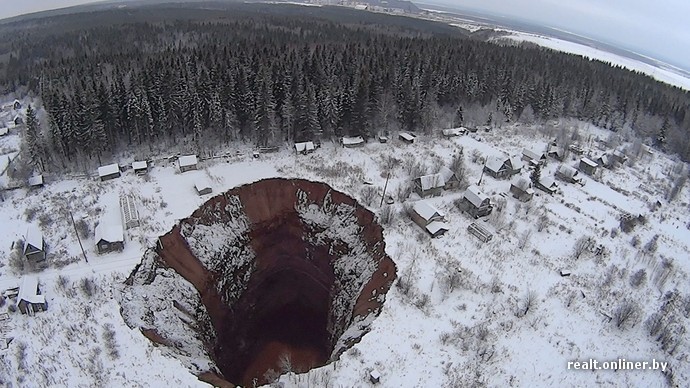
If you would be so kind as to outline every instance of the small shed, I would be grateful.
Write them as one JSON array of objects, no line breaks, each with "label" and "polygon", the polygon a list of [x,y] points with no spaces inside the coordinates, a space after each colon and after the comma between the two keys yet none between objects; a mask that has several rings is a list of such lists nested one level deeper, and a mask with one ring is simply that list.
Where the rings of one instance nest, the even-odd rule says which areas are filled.
[{"label": "small shed", "polygon": [[99,167],[98,170],[98,174],[101,181],[105,181],[116,178],[120,177],[121,173],[120,172],[119,165],[116,163],[108,165]]},{"label": "small shed", "polygon": [[23,251],[22,253],[26,260],[33,263],[38,263],[44,261],[46,257],[45,244],[42,232],[37,226],[32,224],[27,229],[25,237]]},{"label": "small shed", "polygon": [[125,229],[129,229],[140,225],[139,215],[136,207],[136,203],[134,198],[130,195],[124,195],[120,197],[120,207],[122,215],[123,222]]},{"label": "small shed", "polygon": [[18,110],[22,108],[22,105],[20,101],[16,99],[13,102],[12,107],[14,110]]},{"label": "small shed", "polygon": [[472,185],[466,189],[460,202],[461,211],[462,210],[468,213],[476,219],[477,218],[489,215],[492,211],[493,207],[488,196],[482,192],[477,185]]},{"label": "small shed", "polygon": [[13,118],[13,122],[15,126],[18,126],[24,123],[24,120],[22,116],[18,115],[17,115]]},{"label": "small shed", "polygon": [[579,168],[579,170],[588,175],[592,175],[596,172],[596,168],[599,167],[597,163],[588,158],[584,157],[584,158],[580,159]]},{"label": "small shed", "polygon": [[565,150],[562,148],[552,144],[547,152],[548,156],[553,158],[559,161],[563,161],[565,157]]},{"label": "small shed", "polygon": [[180,171],[181,173],[197,169],[198,160],[196,155],[183,155],[185,156],[180,156],[178,159],[178,163]]},{"label": "small shed", "polygon": [[41,295],[37,278],[32,276],[24,276],[22,279],[17,298],[17,303],[16,305],[21,313],[31,316],[38,312],[47,311],[47,304],[44,295]]},{"label": "small shed", "polygon": [[346,148],[350,148],[363,147],[365,143],[365,142],[362,136],[357,136],[355,137],[343,137],[341,138],[341,142],[342,146]]},{"label": "small shed", "polygon": [[414,181],[414,186],[415,192],[423,198],[425,197],[439,195],[442,191],[444,189],[445,183],[443,176],[440,174],[431,174],[416,178]]},{"label": "small shed", "polygon": [[426,200],[421,200],[416,202],[411,211],[410,215],[413,221],[428,232],[433,237],[437,237],[442,235],[449,230],[449,227],[445,221],[445,215]]},{"label": "small shed", "polygon": [[482,226],[475,223],[471,223],[468,227],[468,232],[472,235],[476,237],[481,241],[485,243],[491,240],[493,236],[492,233]]},{"label": "small shed", "polygon": [[583,147],[577,144],[573,144],[568,147],[568,148],[570,151],[578,155],[580,155],[584,153],[585,151]]},{"label": "small shed", "polygon": [[307,141],[309,142],[301,142],[295,143],[295,149],[298,154],[306,154],[314,152],[315,148],[315,144],[311,141]]},{"label": "small shed", "polygon": [[611,168],[614,167],[614,160],[612,156],[608,154],[603,154],[598,158],[597,158],[595,162],[600,166],[607,168]]},{"label": "small shed", "polygon": [[532,188],[532,184],[530,180],[523,178],[519,178],[516,182],[512,182],[509,190],[514,197],[522,202],[526,202],[530,201],[533,197],[534,193],[534,189]]},{"label": "small shed", "polygon": [[380,381],[381,376],[379,372],[378,371],[374,369],[369,374],[369,379],[372,384],[378,384]]},{"label": "small shed", "polygon": [[5,136],[9,134],[9,128],[7,127],[3,127],[1,128],[0,129],[0,136]]},{"label": "small shed", "polygon": [[121,224],[112,219],[103,218],[95,228],[95,239],[98,252],[100,254],[116,251],[122,251],[124,248],[124,232]]},{"label": "small shed", "polygon": [[621,164],[625,163],[628,159],[627,155],[621,150],[619,149],[615,149],[617,150],[614,150],[611,156],[614,161]]},{"label": "small shed", "polygon": [[414,143],[414,142],[416,138],[415,136],[409,133],[405,132],[400,132],[399,135],[399,139],[406,143],[410,144]]},{"label": "small shed", "polygon": [[136,161],[132,163],[132,168],[133,170],[136,175],[144,175],[148,173],[148,162],[146,161]]},{"label": "small shed", "polygon": [[44,186],[44,180],[43,175],[37,175],[30,177],[28,180],[28,186],[31,188],[39,188]]},{"label": "small shed", "polygon": [[556,177],[566,182],[571,183],[580,183],[581,179],[578,175],[578,171],[574,168],[570,166],[566,165],[560,165],[557,170],[555,174]]},{"label": "small shed", "polygon": [[209,194],[212,192],[212,188],[210,182],[206,179],[203,177],[198,177],[195,181],[194,187],[198,194],[199,196]]},{"label": "small shed", "polygon": [[389,136],[381,135],[379,136],[378,137],[378,141],[381,143],[387,143],[389,138],[387,137]]},{"label": "small shed", "polygon": [[535,185],[536,188],[541,190],[551,195],[555,193],[558,188],[558,185],[553,178],[549,177],[543,177]]},{"label": "small shed", "polygon": [[454,190],[459,188],[460,182],[455,173],[446,166],[442,166],[440,169],[438,174],[443,178],[444,184],[444,190]]}]

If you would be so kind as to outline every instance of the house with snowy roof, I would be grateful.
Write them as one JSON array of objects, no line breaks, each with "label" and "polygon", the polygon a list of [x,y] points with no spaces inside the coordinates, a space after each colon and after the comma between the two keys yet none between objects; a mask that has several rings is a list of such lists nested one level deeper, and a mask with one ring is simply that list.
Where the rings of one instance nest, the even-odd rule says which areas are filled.
[{"label": "house with snowy roof", "polygon": [[598,166],[598,164],[590,159],[586,157],[583,157],[580,161],[579,166],[579,170],[586,174],[591,176],[595,173]]},{"label": "house with snowy roof", "polygon": [[116,178],[120,177],[121,173],[120,172],[119,165],[116,163],[108,165],[99,167],[98,170],[98,174],[101,181],[105,181]]},{"label": "house with snowy roof", "polygon": [[132,168],[135,174],[138,175],[144,175],[148,173],[148,162],[146,161],[134,161],[132,164]]},{"label": "house with snowy roof", "polygon": [[195,180],[194,186],[196,191],[199,196],[209,194],[212,192],[212,187],[209,181],[209,180],[204,177],[197,177]]},{"label": "house with snowy roof", "polygon": [[315,145],[312,141],[308,141],[306,142],[299,142],[295,143],[295,149],[296,153],[305,155],[309,153],[313,153],[315,150]]},{"label": "house with snowy roof", "polygon": [[406,143],[410,144],[414,143],[414,142],[416,138],[414,135],[406,132],[400,132],[399,135],[399,139]]},{"label": "house with snowy roof", "polygon": [[522,160],[527,162],[533,165],[540,164],[544,164],[546,161],[546,157],[545,153],[524,148],[522,152]]},{"label": "house with snowy roof", "polygon": [[534,193],[534,189],[532,187],[532,182],[525,178],[521,178],[516,181],[512,182],[509,190],[513,197],[517,199],[522,202],[526,202],[530,201],[533,197]]},{"label": "house with snowy roof", "polygon": [[341,139],[341,143],[343,147],[348,148],[352,148],[363,147],[365,143],[364,138],[361,136],[356,136],[354,137],[342,137]]},{"label": "house with snowy roof", "polygon": [[440,194],[444,188],[445,184],[445,180],[441,174],[431,174],[416,178],[414,181],[414,190],[420,197],[424,198],[430,196],[435,196]]},{"label": "house with snowy roof", "polygon": [[27,229],[24,241],[24,245],[22,254],[29,263],[38,263],[44,261],[46,257],[45,244],[41,230],[37,226],[32,224]]},{"label": "house with snowy roof", "polygon": [[466,189],[462,197],[459,202],[460,209],[466,212],[476,219],[490,214],[493,208],[489,197],[481,191],[477,185],[472,185]]},{"label": "house with snowy roof", "polygon": [[28,179],[28,186],[31,188],[39,188],[44,186],[44,180],[43,175],[34,175]]},{"label": "house with snowy roof", "polygon": [[410,212],[410,216],[414,222],[429,233],[433,237],[437,237],[443,234],[449,230],[449,226],[445,221],[445,215],[430,203],[425,200],[420,200],[415,203]]},{"label": "house with snowy roof", "polygon": [[14,110],[17,110],[22,109],[22,105],[20,101],[16,99],[13,102],[12,106]]},{"label": "house with snowy roof", "polygon": [[558,185],[552,177],[542,177],[534,186],[538,189],[539,189],[549,194],[553,195],[557,190],[558,189]]},{"label": "house with snowy roof", "polygon": [[120,215],[110,209],[104,213],[95,229],[95,241],[97,250],[99,254],[102,254],[115,251],[122,251],[124,248],[124,233]]},{"label": "house with snowy roof", "polygon": [[178,157],[178,162],[179,168],[182,173],[193,170],[197,169],[198,160],[196,155],[186,155]]},{"label": "house with snowy roof", "polygon": [[34,313],[47,310],[47,304],[44,295],[41,295],[37,278],[32,276],[23,276],[17,297],[17,307],[21,313],[29,315],[34,315]]},{"label": "house with snowy roof", "polygon": [[555,174],[556,177],[566,182],[571,183],[580,183],[581,179],[578,175],[578,171],[574,168],[570,166],[566,165],[560,165],[557,170]]},{"label": "house with snowy roof", "polygon": [[459,188],[460,181],[454,172],[449,168],[443,165],[440,169],[438,174],[443,178],[444,184],[444,190],[454,190]]}]

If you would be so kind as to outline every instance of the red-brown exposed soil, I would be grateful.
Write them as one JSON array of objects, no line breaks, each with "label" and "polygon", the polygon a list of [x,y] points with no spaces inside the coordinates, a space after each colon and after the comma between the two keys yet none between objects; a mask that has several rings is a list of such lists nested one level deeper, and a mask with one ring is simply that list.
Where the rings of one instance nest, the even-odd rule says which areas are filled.
[{"label": "red-brown exposed soil", "polygon": [[[167,234],[160,238],[162,248],[157,251],[163,262],[185,278],[197,289],[207,310],[216,333],[216,344],[211,344],[216,364],[228,381],[250,387],[254,380],[265,384],[264,373],[271,369],[282,372],[284,354],[289,355],[292,371],[303,371],[327,363],[331,357],[338,337],[356,317],[379,312],[383,302],[378,296],[387,292],[395,277],[395,265],[386,254],[381,228],[375,221],[374,215],[347,195],[334,191],[325,184],[302,180],[269,179],[237,188],[211,199]],[[344,245],[336,241],[321,245],[310,244],[305,237],[307,230],[296,209],[298,190],[307,193],[309,202],[323,205],[324,198],[330,193],[332,203],[353,206],[362,241],[366,247],[367,257],[377,267],[370,279],[364,279],[364,285],[354,305],[353,311],[345,317],[335,318],[332,306],[336,276],[333,265],[336,259],[343,256]],[[194,256],[180,230],[180,225],[210,225],[229,220],[231,215],[223,211],[232,196],[238,196],[250,224],[248,240],[255,256],[251,275],[242,294],[230,305],[223,300],[224,291],[217,286],[220,274],[207,267]],[[237,268],[234,272],[237,280],[246,268]]]}]

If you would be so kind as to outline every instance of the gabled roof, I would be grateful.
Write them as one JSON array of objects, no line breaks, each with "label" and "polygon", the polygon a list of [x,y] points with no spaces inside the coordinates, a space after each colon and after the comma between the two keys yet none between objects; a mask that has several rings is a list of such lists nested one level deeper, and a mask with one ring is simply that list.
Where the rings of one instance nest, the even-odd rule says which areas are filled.
[{"label": "gabled roof", "polygon": [[541,159],[545,158],[545,156],[543,152],[538,152],[524,148],[522,152],[523,155],[529,158],[537,161]]},{"label": "gabled roof", "polygon": [[442,133],[444,136],[459,136],[466,132],[466,129],[462,127],[458,128],[444,129],[443,128]]},{"label": "gabled roof", "polygon": [[209,181],[204,177],[197,177],[194,184],[195,189],[200,192],[206,189],[212,188],[212,187]]},{"label": "gabled roof", "polygon": [[510,168],[513,170],[517,170],[521,169],[524,165],[519,157],[515,156],[511,157],[506,161],[510,164]]},{"label": "gabled roof", "polygon": [[197,156],[195,155],[185,155],[179,157],[178,162],[180,167],[184,167],[193,166],[197,164]]},{"label": "gabled roof", "polygon": [[530,189],[531,191],[532,184],[530,180],[523,178],[521,178],[516,181],[515,181],[510,184],[527,193]]},{"label": "gabled roof", "polygon": [[110,243],[117,242],[124,242],[124,235],[122,225],[119,223],[107,223],[102,219],[101,222],[96,226],[95,231],[95,238],[96,244],[102,240]]},{"label": "gabled roof", "polygon": [[449,230],[449,224],[439,221],[433,221],[426,226],[426,230],[433,235],[437,233],[442,230],[447,231]]},{"label": "gabled roof", "polygon": [[443,218],[446,216],[430,203],[424,200],[419,200],[421,201],[417,201],[413,207],[413,210],[420,216],[424,219],[428,221],[436,216]]},{"label": "gabled roof", "polygon": [[543,186],[549,188],[553,188],[558,187],[558,184],[557,183],[552,177],[548,176],[540,179],[539,183]]},{"label": "gabled roof", "polygon": [[500,171],[505,163],[506,162],[506,158],[493,156],[488,158],[485,164],[485,167],[491,171],[496,173]]},{"label": "gabled roof", "polygon": [[297,152],[309,151],[313,151],[315,148],[313,142],[309,141],[310,142],[305,142],[295,143],[295,148]]},{"label": "gabled roof", "polygon": [[557,172],[562,175],[570,179],[574,178],[578,173],[578,171],[574,168],[570,166],[566,165],[560,165],[558,168]]},{"label": "gabled roof", "polygon": [[590,166],[590,167],[594,167],[594,168],[598,167],[598,164],[590,159],[585,157],[581,159],[581,163],[584,163]]},{"label": "gabled roof", "polygon": [[621,159],[627,159],[627,155],[621,150],[619,149],[617,149],[613,151],[613,156],[614,156]]},{"label": "gabled roof", "polygon": [[22,280],[17,298],[17,304],[23,300],[28,302],[37,304],[41,303],[45,303],[45,295],[38,295],[38,281],[36,277],[30,276],[24,276]]},{"label": "gabled roof", "polygon": [[42,233],[40,229],[35,225],[32,224],[28,226],[25,238],[25,242],[23,252],[25,254],[29,245],[37,249],[43,250],[44,246],[44,242]]},{"label": "gabled roof", "polygon": [[147,161],[136,161],[132,163],[132,167],[134,170],[147,169],[148,165]]},{"label": "gabled roof", "polygon": [[489,198],[488,196],[481,192],[477,185],[472,185],[465,190],[464,196],[470,203],[476,207],[480,207],[483,202]]},{"label": "gabled roof", "polygon": [[119,165],[116,163],[108,165],[99,167],[98,170],[99,177],[104,177],[112,174],[119,173]]},{"label": "gabled roof", "polygon": [[432,174],[419,177],[420,182],[422,190],[426,191],[434,188],[443,187],[445,184],[445,180],[441,174]]},{"label": "gabled roof", "polygon": [[33,187],[34,186],[39,186],[44,184],[43,176],[41,175],[37,175],[29,178],[28,181],[29,186]]},{"label": "gabled roof", "polygon": [[342,144],[345,145],[355,145],[362,144],[364,143],[364,139],[360,136],[355,136],[357,137],[343,137],[342,140]]},{"label": "gabled roof", "polygon": [[455,177],[455,173],[447,167],[443,165],[440,169],[438,174],[443,178],[444,182],[444,184],[448,182],[454,177]]}]

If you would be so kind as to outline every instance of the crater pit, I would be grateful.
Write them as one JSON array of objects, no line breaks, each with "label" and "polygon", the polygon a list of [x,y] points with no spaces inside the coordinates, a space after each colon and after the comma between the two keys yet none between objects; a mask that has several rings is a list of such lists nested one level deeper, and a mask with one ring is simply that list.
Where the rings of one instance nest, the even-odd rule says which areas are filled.
[{"label": "crater pit", "polygon": [[395,265],[386,254],[382,231],[373,214],[350,197],[334,190],[325,184],[303,180],[274,178],[238,187],[211,199],[159,239],[157,246],[149,250],[127,280],[121,295],[122,315],[129,326],[138,328],[164,352],[181,360],[191,371],[207,381],[224,381],[245,386],[267,383],[278,374],[289,370],[301,372],[324,365],[336,358],[365,334],[372,319],[379,313],[396,272]]}]

